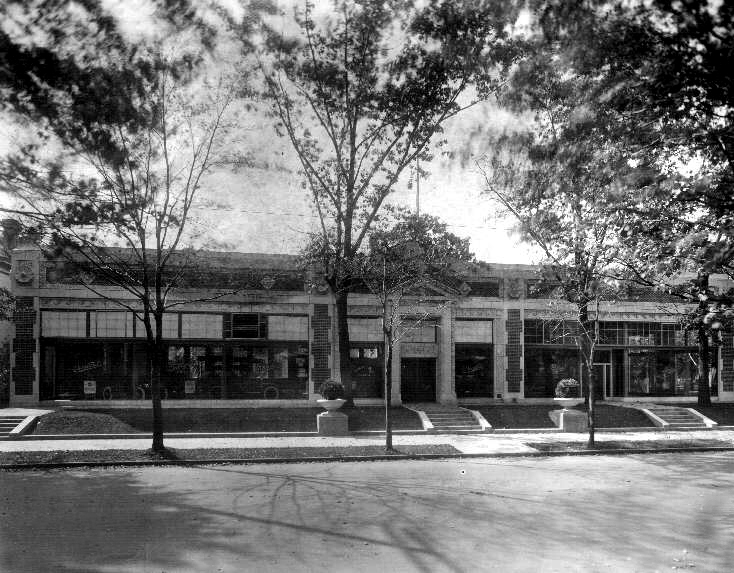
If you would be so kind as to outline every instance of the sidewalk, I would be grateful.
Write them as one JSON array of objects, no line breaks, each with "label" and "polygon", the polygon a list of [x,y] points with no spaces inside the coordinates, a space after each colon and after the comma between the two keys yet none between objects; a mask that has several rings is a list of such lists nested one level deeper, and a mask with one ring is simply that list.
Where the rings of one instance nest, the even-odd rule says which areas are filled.
[{"label": "sidewalk", "polygon": [[[519,433],[515,434],[451,434],[395,435],[393,440],[395,447],[412,446],[449,445],[456,449],[459,455],[493,456],[514,455],[540,455],[542,451],[526,444],[548,444],[566,442],[587,442],[587,433]],[[226,437],[164,438],[165,445],[176,450],[203,449],[323,448],[334,447],[343,448],[384,445],[385,437],[377,436],[330,437],[310,436],[288,437]],[[151,445],[150,437],[118,439],[71,437],[69,439],[0,441],[0,452],[102,451],[121,450],[148,450]],[[611,442],[660,442],[656,449],[673,448],[693,441],[708,442],[716,448],[734,448],[734,430],[705,430],[701,431],[619,432],[604,431],[596,434],[596,443]]]}]

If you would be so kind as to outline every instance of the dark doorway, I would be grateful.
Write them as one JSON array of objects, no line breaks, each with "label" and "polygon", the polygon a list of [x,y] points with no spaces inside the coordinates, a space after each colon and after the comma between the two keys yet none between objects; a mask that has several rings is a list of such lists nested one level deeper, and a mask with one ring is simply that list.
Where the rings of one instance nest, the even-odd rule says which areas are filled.
[{"label": "dark doorway", "polygon": [[436,402],[436,358],[401,358],[401,397],[403,402]]}]

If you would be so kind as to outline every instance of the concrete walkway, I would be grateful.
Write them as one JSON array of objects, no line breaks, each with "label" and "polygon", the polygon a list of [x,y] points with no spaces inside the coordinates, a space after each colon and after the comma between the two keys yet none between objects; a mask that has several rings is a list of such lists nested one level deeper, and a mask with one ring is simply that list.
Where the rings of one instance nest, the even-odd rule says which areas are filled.
[{"label": "concrete walkway", "polygon": [[[526,443],[584,442],[588,439],[585,433],[520,433],[516,434],[456,434],[394,435],[394,446],[447,444],[457,449],[460,453],[478,455],[527,454],[539,452]],[[216,448],[278,448],[339,447],[384,445],[384,436],[318,437],[291,437],[165,438],[166,447],[178,449]],[[16,440],[0,441],[0,452],[142,450],[150,449],[151,439],[147,437],[122,439],[94,439],[74,438],[66,440]],[[716,442],[717,446],[734,447],[734,430],[706,430],[708,431],[601,432],[596,435],[596,442],[620,441],[625,442],[637,442],[650,441],[663,442],[670,447],[693,440],[704,440],[708,442]]]}]

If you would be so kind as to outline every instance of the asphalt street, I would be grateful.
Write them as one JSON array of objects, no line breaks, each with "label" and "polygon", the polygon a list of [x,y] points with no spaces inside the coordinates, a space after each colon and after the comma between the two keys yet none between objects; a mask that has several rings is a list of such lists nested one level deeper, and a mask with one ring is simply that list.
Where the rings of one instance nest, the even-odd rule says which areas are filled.
[{"label": "asphalt street", "polygon": [[116,572],[369,571],[526,572],[664,571],[729,572],[734,567],[734,460],[730,453],[681,453],[648,455],[267,465],[12,471],[0,472],[0,572]]}]

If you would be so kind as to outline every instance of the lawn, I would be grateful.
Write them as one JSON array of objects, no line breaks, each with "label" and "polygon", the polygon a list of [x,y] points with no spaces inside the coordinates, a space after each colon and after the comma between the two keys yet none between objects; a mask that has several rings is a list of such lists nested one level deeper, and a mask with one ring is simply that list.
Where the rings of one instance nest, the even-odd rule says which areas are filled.
[{"label": "lawn", "polygon": [[[686,440],[654,440],[632,441],[596,441],[593,450],[644,450],[698,448],[731,448],[733,443],[724,440],[710,439],[688,439]],[[564,452],[583,451],[588,449],[587,442],[560,442],[529,442],[525,444],[543,452]]]},{"label": "lawn", "polygon": [[[561,408],[554,404],[545,404],[543,405],[492,405],[466,406],[472,409],[479,411],[494,428],[505,429],[523,429],[554,428],[555,426],[548,414],[552,410]],[[655,425],[643,413],[635,409],[596,403],[596,428],[651,427]],[[581,411],[585,411],[585,406],[582,404],[574,408]]]},{"label": "lawn", "polygon": [[57,451],[15,452],[0,452],[0,468],[4,465],[29,464],[102,463],[113,464],[127,462],[186,461],[243,461],[269,459],[337,458],[360,456],[406,455],[451,455],[461,453],[450,444],[427,444],[425,445],[403,445],[396,447],[393,452],[388,453],[382,445],[330,447],[249,448],[179,449],[169,448],[163,456],[148,450],[98,450],[76,451],[61,450]]},{"label": "lawn", "polygon": [[[212,409],[164,409],[164,432],[173,433],[297,432],[316,432],[316,416],[324,411],[320,408],[216,408]],[[125,409],[71,410],[65,409],[42,416],[34,432],[41,435],[62,434],[117,434],[148,433],[152,432],[152,417],[150,409]],[[362,407],[343,411],[349,416],[349,427],[351,431],[384,430],[384,409],[380,407]],[[393,430],[422,430],[419,417],[413,412],[404,408],[393,408]]]}]

